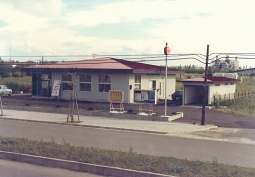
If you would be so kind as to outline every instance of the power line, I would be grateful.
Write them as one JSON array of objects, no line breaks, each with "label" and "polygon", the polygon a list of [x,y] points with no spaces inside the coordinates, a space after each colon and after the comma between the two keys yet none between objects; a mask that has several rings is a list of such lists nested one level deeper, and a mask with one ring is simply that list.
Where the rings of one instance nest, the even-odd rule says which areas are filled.
[{"label": "power line", "polygon": [[[165,61],[165,55],[163,54],[134,54],[130,55],[95,55],[98,57],[103,57],[107,58],[116,57],[120,57],[117,59],[130,60],[135,61],[140,63],[145,62],[152,62]],[[255,59],[255,53],[213,53],[208,56],[210,56],[210,60],[226,58],[226,57],[230,58],[241,59],[247,59],[245,60]],[[169,61],[188,60],[195,60],[203,64],[205,64],[206,63],[201,60],[205,60],[205,55],[198,53],[190,53],[186,54],[170,54],[168,58]],[[13,55],[12,58],[43,58],[41,57],[48,58],[57,58],[62,57],[60,58],[71,57],[81,57],[92,59],[92,55],[46,55],[42,56],[38,55],[33,55],[35,56],[29,55],[25,56],[19,55]],[[99,58],[101,62],[105,60]],[[216,61],[213,61],[208,64],[211,64],[215,62]],[[0,56],[3,57],[10,57],[8,56]],[[230,55],[235,55],[233,56],[228,56]],[[226,55],[227,56],[222,56],[222,55]],[[87,63],[90,64],[94,64],[92,63]],[[87,60],[89,59],[86,59],[83,61]]]},{"label": "power line", "polygon": [[[118,59],[128,60],[132,60],[138,62],[153,62],[162,61],[166,60],[163,58],[166,57],[162,54],[148,54],[144,55],[144,54],[135,54],[131,55],[97,55],[97,57],[107,57],[105,58],[112,57],[119,57]],[[183,60],[194,59],[204,64],[206,64],[200,60],[204,60],[203,55],[201,54],[170,54],[169,56],[169,60]],[[62,57],[60,58],[69,57],[90,57],[91,59],[91,55],[53,55],[37,56],[39,55],[31,56],[15,56],[14,54],[13,58],[17,57],[30,58],[42,58],[40,57],[49,58],[55,58]],[[1,56],[4,57],[10,57],[8,56]],[[201,59],[194,58],[197,57]],[[150,59],[154,59],[155,60],[150,60]],[[102,58],[101,61],[103,61]],[[191,57],[188,57],[189,56]]]}]

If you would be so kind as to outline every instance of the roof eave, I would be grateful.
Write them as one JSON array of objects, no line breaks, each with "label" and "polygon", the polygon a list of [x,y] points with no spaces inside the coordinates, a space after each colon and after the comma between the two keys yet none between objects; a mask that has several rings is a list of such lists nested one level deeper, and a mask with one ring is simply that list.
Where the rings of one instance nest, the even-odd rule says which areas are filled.
[{"label": "roof eave", "polygon": [[[133,69],[133,73],[136,74],[159,74],[157,75],[163,74],[161,75],[165,74],[165,71],[159,70],[155,70],[151,69],[147,70],[141,69]],[[176,70],[178,71],[167,71],[167,74],[184,74],[185,72],[181,70]]]}]

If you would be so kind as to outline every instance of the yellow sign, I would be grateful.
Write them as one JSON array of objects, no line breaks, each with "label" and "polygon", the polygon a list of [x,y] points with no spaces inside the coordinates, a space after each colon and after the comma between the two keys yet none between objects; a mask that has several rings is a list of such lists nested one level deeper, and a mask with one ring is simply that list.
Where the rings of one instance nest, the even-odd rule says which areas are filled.
[{"label": "yellow sign", "polygon": [[122,103],[123,101],[124,96],[124,92],[122,91],[110,90],[109,93],[108,101],[111,102],[117,102]]}]

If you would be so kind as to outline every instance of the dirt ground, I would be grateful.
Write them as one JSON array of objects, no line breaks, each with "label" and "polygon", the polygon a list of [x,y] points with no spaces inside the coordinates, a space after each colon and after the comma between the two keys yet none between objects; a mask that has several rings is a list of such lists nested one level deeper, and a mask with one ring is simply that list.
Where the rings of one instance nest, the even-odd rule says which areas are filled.
[{"label": "dirt ground", "polygon": [[[205,109],[205,124],[212,124],[221,127],[236,128],[240,128],[255,129],[255,118],[249,117],[244,117],[222,112],[212,109]],[[3,104],[14,104],[39,106],[62,107],[69,107],[70,101],[66,100],[57,100],[31,97],[30,95],[15,95],[8,97],[2,97]],[[174,122],[184,122],[197,124],[201,124],[202,111],[201,107],[197,106],[184,106],[176,105],[170,102],[167,107],[167,113],[170,114],[173,112],[184,112],[184,117],[174,120]],[[96,103],[92,102],[78,101],[79,109],[87,109],[92,108],[96,110],[110,110],[110,103]],[[124,111],[133,110],[133,112],[139,112],[139,104],[124,104]],[[165,106],[163,102],[162,104],[158,105],[153,105],[153,112],[161,114],[165,114]],[[143,109],[149,109],[150,105],[146,104],[143,104]],[[117,107],[120,105],[113,105]]]}]

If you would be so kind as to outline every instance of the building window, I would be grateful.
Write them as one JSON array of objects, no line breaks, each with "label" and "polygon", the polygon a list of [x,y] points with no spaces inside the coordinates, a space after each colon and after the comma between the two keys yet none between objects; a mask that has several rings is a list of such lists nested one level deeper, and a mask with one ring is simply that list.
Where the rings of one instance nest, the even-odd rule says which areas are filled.
[{"label": "building window", "polygon": [[49,78],[49,74],[42,74],[41,77],[42,80],[48,80]]},{"label": "building window", "polygon": [[72,76],[70,74],[66,73],[62,73],[62,89],[65,90],[72,90]]},{"label": "building window", "polygon": [[156,90],[156,80],[153,80],[152,83],[152,89],[155,90]]},{"label": "building window", "polygon": [[223,84],[226,85],[228,85],[228,83]]},{"label": "building window", "polygon": [[91,91],[91,76],[92,75],[88,74],[81,73],[80,76],[80,91]]},{"label": "building window", "polygon": [[230,85],[234,85],[234,83],[230,83]]},{"label": "building window", "polygon": [[111,77],[108,75],[99,75],[99,92],[109,92],[110,89],[111,91]]},{"label": "building window", "polygon": [[218,83],[216,84],[214,85],[216,86],[220,86],[220,84]]},{"label": "building window", "polygon": [[141,75],[135,75],[135,89],[141,89]]}]

